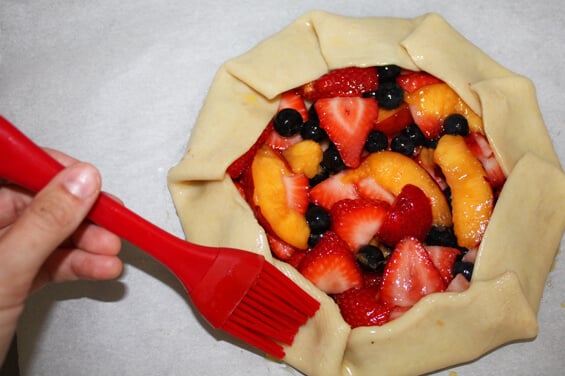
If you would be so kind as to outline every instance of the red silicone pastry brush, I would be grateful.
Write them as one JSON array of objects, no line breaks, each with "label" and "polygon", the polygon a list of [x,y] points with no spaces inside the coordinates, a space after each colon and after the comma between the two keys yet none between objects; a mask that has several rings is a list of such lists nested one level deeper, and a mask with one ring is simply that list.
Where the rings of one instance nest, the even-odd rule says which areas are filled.
[{"label": "red silicone pastry brush", "polygon": [[[147,252],[171,270],[183,284],[195,306],[214,328],[223,330],[267,353],[277,358],[283,358],[285,354],[281,343],[291,345],[298,330],[319,308],[320,304],[260,255],[251,252],[221,247],[208,247],[187,242],[166,232],[137,215],[105,194],[102,193],[87,217],[95,223],[109,230]],[[46,185],[63,167],[4,118],[0,116],[0,176],[16,184],[36,192]]]}]

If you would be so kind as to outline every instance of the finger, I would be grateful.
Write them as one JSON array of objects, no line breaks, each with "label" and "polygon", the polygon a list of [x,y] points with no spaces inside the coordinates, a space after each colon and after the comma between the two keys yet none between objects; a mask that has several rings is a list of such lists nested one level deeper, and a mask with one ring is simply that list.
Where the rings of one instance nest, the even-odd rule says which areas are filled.
[{"label": "finger", "polygon": [[75,246],[88,252],[96,254],[114,256],[119,253],[121,246],[121,239],[116,235],[101,227],[94,224],[84,222],[86,223],[81,224],[78,230],[73,234],[72,239]]},{"label": "finger", "polygon": [[32,195],[25,189],[9,184],[0,186],[0,229],[14,222],[17,217],[19,216],[32,200]]},{"label": "finger", "polygon": [[123,269],[123,263],[117,256],[107,255],[99,255],[88,252],[81,249],[67,249],[63,250],[58,250],[49,256],[36,278],[33,282],[31,291],[35,291],[50,282],[61,282],[72,281],[81,279],[94,280],[107,280],[117,278],[121,273]]},{"label": "finger", "polygon": [[77,163],[70,166],[57,175],[31,202],[18,219],[3,236],[0,246],[0,256],[6,269],[19,274],[20,278],[31,280],[51,252],[77,229],[95,201],[100,190],[100,177],[97,171],[93,166],[82,163]]},{"label": "finger", "polygon": [[78,160],[68,155],[57,150],[48,148],[44,148],[44,149],[49,155],[55,159],[64,166],[69,166],[73,164],[78,162]]}]

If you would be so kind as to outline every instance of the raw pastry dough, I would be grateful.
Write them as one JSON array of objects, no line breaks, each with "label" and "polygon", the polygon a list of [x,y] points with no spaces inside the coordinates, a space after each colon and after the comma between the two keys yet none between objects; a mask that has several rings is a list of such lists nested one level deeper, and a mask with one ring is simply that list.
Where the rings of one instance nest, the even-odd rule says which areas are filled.
[{"label": "raw pastry dough", "polygon": [[[420,374],[474,359],[507,342],[535,337],[537,330],[537,312],[546,277],[565,227],[565,177],[540,114],[533,86],[530,81],[500,66],[458,33],[439,15],[429,14],[413,19],[376,18],[350,18],[313,10],[248,52],[225,63],[218,71],[192,133],[185,156],[169,173],[169,187],[187,238],[197,243],[235,247],[261,253],[323,304],[321,309],[299,332],[292,347],[287,347],[284,361],[308,375],[404,375]],[[347,66],[370,66],[396,64],[409,69],[426,71],[444,80],[483,118],[486,134],[509,178],[501,195],[480,248],[470,288],[466,292],[431,294],[421,300],[405,314],[381,327],[361,327],[352,330],[343,320],[334,301],[306,280],[293,267],[272,259],[263,230],[225,172],[230,163],[251,146],[274,114],[280,93],[314,79],[332,69]],[[289,59],[279,60],[281,48]]]}]

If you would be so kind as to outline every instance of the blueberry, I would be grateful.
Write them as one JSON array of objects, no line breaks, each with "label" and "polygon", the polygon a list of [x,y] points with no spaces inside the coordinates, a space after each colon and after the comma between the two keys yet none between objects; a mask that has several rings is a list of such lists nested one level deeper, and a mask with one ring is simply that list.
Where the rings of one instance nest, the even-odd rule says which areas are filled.
[{"label": "blueberry", "polygon": [[304,123],[300,131],[301,136],[305,139],[312,140],[318,142],[325,140],[328,136],[324,129],[319,126],[319,120],[311,119]]},{"label": "blueberry", "polygon": [[330,173],[326,166],[322,163],[323,164],[320,164],[321,171],[309,180],[310,189],[311,188],[315,186],[325,180],[330,176]]},{"label": "blueberry", "polygon": [[428,139],[426,138],[424,142],[423,146],[434,149],[436,148],[440,137],[439,137],[432,139]]},{"label": "blueberry", "polygon": [[461,274],[469,281],[470,281],[472,276],[474,265],[473,263],[464,261],[456,261],[453,266],[453,275]]},{"label": "blueberry", "polygon": [[345,169],[346,167],[334,143],[330,143],[329,147],[324,151],[323,158],[323,162],[324,166],[326,166],[330,173],[337,173]]},{"label": "blueberry", "polygon": [[434,245],[451,247],[458,248],[457,240],[452,227],[446,227],[432,226],[426,237],[425,242],[428,245]]},{"label": "blueberry", "polygon": [[384,133],[380,131],[375,130],[370,132],[367,138],[366,142],[364,146],[365,150],[370,153],[377,152],[387,149],[388,145],[388,137]]},{"label": "blueberry", "polygon": [[275,115],[274,122],[274,128],[281,136],[285,137],[289,137],[294,135],[298,133],[302,127],[303,121],[302,117],[298,111],[294,109],[289,108],[285,108],[280,111]]},{"label": "blueberry", "polygon": [[457,114],[452,114],[445,118],[443,123],[443,127],[444,133],[454,135],[468,136],[469,132],[469,127],[467,119],[463,115]]},{"label": "blueberry", "polygon": [[308,119],[316,122],[319,123],[319,117],[316,110],[314,105],[311,105],[309,109],[308,110]]},{"label": "blueberry", "polygon": [[394,109],[398,107],[403,101],[404,97],[404,91],[397,83],[393,81],[394,82],[385,82],[379,85],[376,94],[376,98],[380,107],[386,109]]},{"label": "blueberry", "polygon": [[331,223],[329,213],[321,207],[314,204],[310,204],[305,215],[306,220],[312,233],[319,234],[323,233],[329,229]]},{"label": "blueberry", "polygon": [[361,247],[355,255],[357,263],[366,271],[379,271],[384,265],[386,261],[385,257],[381,249],[375,246],[371,245],[366,245]]},{"label": "blueberry", "polygon": [[394,65],[387,65],[383,66],[378,66],[377,69],[378,78],[380,83],[389,82],[395,80],[398,75],[400,74],[401,70],[400,66]]},{"label": "blueberry", "polygon": [[391,144],[391,150],[400,153],[409,157],[413,155],[416,146],[414,142],[406,135],[400,134],[392,139]]},{"label": "blueberry", "polygon": [[425,136],[424,135],[418,126],[414,123],[408,125],[401,133],[406,136],[411,140],[413,141],[415,146],[421,146],[425,144],[426,140]]},{"label": "blueberry", "polygon": [[308,245],[311,249],[312,248],[323,238],[324,234],[322,233],[323,234],[310,233],[308,240]]}]

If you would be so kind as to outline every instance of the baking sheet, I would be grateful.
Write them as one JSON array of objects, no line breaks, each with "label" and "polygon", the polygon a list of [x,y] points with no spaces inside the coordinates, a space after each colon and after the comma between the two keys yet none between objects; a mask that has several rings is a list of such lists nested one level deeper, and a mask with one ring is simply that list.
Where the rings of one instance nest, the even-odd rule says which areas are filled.
[{"label": "baking sheet", "polygon": [[[439,12],[459,31],[505,67],[531,78],[536,86],[541,109],[562,163],[565,159],[565,97],[563,93],[565,74],[560,66],[565,60],[565,29],[561,24],[565,14],[560,1],[397,1],[386,3],[371,1],[219,1],[199,2],[143,0],[41,1],[3,0],[0,4],[0,112],[41,144],[53,147],[98,166],[103,175],[104,189],[121,197],[130,208],[172,233],[183,236],[166,185],[167,170],[182,157],[191,129],[216,70],[226,60],[245,52],[310,9],[321,9],[350,16],[379,16],[412,17],[428,12]],[[286,375],[299,373],[244,347],[236,346],[220,333],[210,331],[192,309],[179,283],[168,271],[133,246],[125,244],[121,255],[126,264],[124,274],[116,281],[98,283],[82,282],[51,286],[31,297],[18,329],[21,368],[23,375]],[[443,370],[437,374],[480,375],[560,375],[565,366],[565,262],[561,251],[548,278],[539,314],[540,332],[536,340],[505,346],[470,364]]]}]

